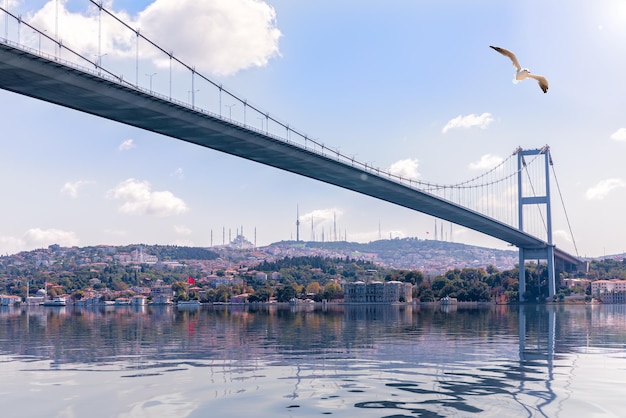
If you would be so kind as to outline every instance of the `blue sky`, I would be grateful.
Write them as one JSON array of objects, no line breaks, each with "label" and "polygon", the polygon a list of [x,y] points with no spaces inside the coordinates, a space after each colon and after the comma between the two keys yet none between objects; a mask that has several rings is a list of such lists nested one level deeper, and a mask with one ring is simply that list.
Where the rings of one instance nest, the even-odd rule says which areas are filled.
[{"label": "blue sky", "polygon": [[[433,182],[454,183],[476,176],[475,164],[483,159],[507,158],[517,147],[536,148],[549,144],[577,248],[582,257],[625,252],[622,212],[626,202],[626,174],[623,162],[626,151],[626,87],[622,75],[626,59],[626,4],[620,0],[527,2],[477,1],[324,1],[192,0],[114,1],[104,3],[131,25],[204,75],[310,137],[383,170],[400,161],[409,162],[414,175]],[[0,227],[0,254],[48,246],[146,243],[208,246],[217,245],[243,228],[246,238],[259,245],[295,238],[296,207],[301,217],[300,238],[332,239],[334,221],[341,235],[359,242],[392,237],[433,238],[434,219],[372,198],[200,147],[1,91],[0,175],[3,179],[2,223]],[[48,33],[54,33],[56,8],[64,44],[102,61],[102,67],[123,73],[126,78],[167,95],[169,84],[167,61],[140,45],[140,65],[135,66],[135,37],[104,18],[101,46],[97,50],[97,17],[87,0],[55,1],[0,0],[1,4]],[[488,45],[505,47],[516,53],[522,65],[548,78],[551,90],[544,95],[532,79],[513,85],[514,67]],[[243,106],[224,98],[221,110],[209,85],[197,84],[195,102],[241,121]],[[575,252],[558,194],[552,194],[555,243],[566,251]],[[454,225],[453,241],[502,248],[506,244]],[[174,68],[174,95],[184,101],[191,97],[188,76]],[[38,37],[22,30],[21,40],[37,48]],[[265,121],[250,114],[247,122],[260,128]],[[15,24],[9,24],[9,38],[16,38]],[[7,30],[2,15],[0,37]]]}]

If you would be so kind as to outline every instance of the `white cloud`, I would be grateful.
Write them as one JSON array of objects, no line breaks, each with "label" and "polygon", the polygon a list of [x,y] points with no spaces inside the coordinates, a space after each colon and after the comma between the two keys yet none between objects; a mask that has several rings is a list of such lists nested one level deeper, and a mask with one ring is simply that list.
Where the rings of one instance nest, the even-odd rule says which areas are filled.
[{"label": "white cloud", "polygon": [[342,211],[334,208],[327,209],[318,209],[308,213],[300,216],[299,218],[302,226],[306,227],[311,225],[312,220],[314,227],[316,227],[327,222],[331,222],[337,219],[342,215]]},{"label": "white cloud", "polygon": [[18,238],[9,236],[0,236],[0,254],[14,254],[19,252],[25,250],[23,241]]},{"label": "white cloud", "polygon": [[178,215],[185,212],[189,209],[183,200],[175,196],[170,191],[152,191],[149,182],[145,181],[139,181],[131,178],[121,183],[114,189],[109,191],[108,195],[113,198],[125,201],[119,209],[120,213],[146,215],[165,216]]},{"label": "white cloud", "polygon": [[126,151],[131,149],[136,148],[136,146],[133,139],[127,139],[120,144],[118,148],[119,151]]},{"label": "white cloud", "polygon": [[[273,7],[261,0],[216,0],[208,1],[186,0],[155,0],[135,16],[131,16],[124,12],[111,10],[111,2],[106,7],[132,28],[139,28],[140,32],[165,50],[173,52],[174,56],[189,64],[197,64],[196,70],[207,71],[217,75],[229,75],[246,68],[266,65],[269,59],[280,55],[278,41],[282,35],[276,25],[276,14]],[[78,12],[68,11],[64,1],[60,1],[58,16],[59,37],[71,48],[88,56],[95,56],[101,51],[112,57],[134,58],[136,49],[136,33],[125,28],[103,13],[100,27],[98,23],[98,9],[92,6],[86,11]],[[50,0],[43,8],[33,13],[28,19],[35,25],[51,33],[55,32],[56,1]],[[156,64],[166,69],[171,61],[155,49],[144,47],[139,49],[142,57],[160,61]],[[98,50],[99,28],[101,32],[101,46]]]},{"label": "white cloud", "polygon": [[23,251],[28,251],[39,248],[45,248],[53,244],[57,244],[66,247],[70,247],[79,245],[79,240],[74,232],[55,229],[50,229],[30,228],[21,238],[8,236],[0,236],[0,253],[14,254]]},{"label": "white cloud", "polygon": [[74,232],[55,229],[50,229],[30,228],[24,235],[23,239],[24,243],[27,248],[41,248],[46,247],[52,244],[56,244],[67,247],[76,246],[79,244],[79,240]]},{"label": "white cloud", "polygon": [[562,242],[573,243],[573,241],[571,235],[567,231],[563,230],[554,230],[553,233],[554,240],[558,242]]},{"label": "white cloud", "polygon": [[62,194],[69,196],[73,198],[79,197],[78,196],[79,189],[83,186],[87,184],[94,183],[90,181],[80,180],[79,181],[71,182],[67,182],[62,186],[61,191]]},{"label": "white cloud", "polygon": [[417,179],[420,177],[420,173],[418,171],[418,159],[404,159],[395,162],[389,167],[388,171],[392,174],[399,176],[406,179]]},{"label": "white cloud", "polygon": [[489,124],[493,122],[493,116],[489,113],[486,112],[480,115],[471,114],[464,116],[459,115],[459,116],[453,119],[449,120],[442,130],[442,133],[446,133],[452,129],[463,128],[468,129],[466,128],[478,127],[482,129],[486,129]]},{"label": "white cloud", "polygon": [[469,168],[473,170],[488,170],[493,168],[497,166],[504,161],[502,158],[498,156],[490,154],[486,154],[481,157],[479,161],[473,162],[469,164]]},{"label": "white cloud", "polygon": [[626,128],[620,128],[610,136],[610,138],[616,141],[626,141]]},{"label": "white cloud", "polygon": [[621,179],[615,178],[606,179],[599,182],[594,186],[590,188],[586,191],[586,198],[590,200],[600,200],[604,199],[607,195],[615,189],[619,188],[626,187],[626,182]]}]

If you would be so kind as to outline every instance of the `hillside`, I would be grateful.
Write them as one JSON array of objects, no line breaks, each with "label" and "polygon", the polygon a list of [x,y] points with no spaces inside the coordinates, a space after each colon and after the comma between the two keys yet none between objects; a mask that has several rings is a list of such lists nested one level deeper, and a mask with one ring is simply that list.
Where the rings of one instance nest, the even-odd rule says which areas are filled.
[{"label": "hillside", "polygon": [[344,242],[307,242],[283,241],[259,248],[241,248],[235,241],[230,245],[207,248],[136,244],[120,246],[106,245],[100,246],[64,248],[54,244],[45,249],[39,249],[6,256],[0,256],[0,274],[10,275],[12,269],[20,270],[30,267],[62,266],[67,268],[96,263],[107,263],[116,262],[140,264],[169,263],[184,260],[186,265],[192,260],[202,261],[225,260],[225,268],[231,261],[251,267],[263,261],[270,261],[286,257],[313,256],[351,258],[369,261],[384,267],[399,269],[418,270],[428,274],[439,274],[455,268],[494,266],[500,270],[513,269],[518,260],[517,252],[492,249],[457,243],[409,238],[403,239],[381,240],[368,243]]},{"label": "hillside", "polygon": [[500,270],[512,269],[518,261],[518,251],[492,249],[457,243],[409,238],[402,239],[382,240],[367,243],[341,242],[306,242],[284,241],[275,243],[260,249],[274,253],[278,251],[285,256],[301,255],[346,256],[368,260],[387,267],[402,269],[412,269],[419,270],[429,273],[441,273],[454,268],[495,266]]}]

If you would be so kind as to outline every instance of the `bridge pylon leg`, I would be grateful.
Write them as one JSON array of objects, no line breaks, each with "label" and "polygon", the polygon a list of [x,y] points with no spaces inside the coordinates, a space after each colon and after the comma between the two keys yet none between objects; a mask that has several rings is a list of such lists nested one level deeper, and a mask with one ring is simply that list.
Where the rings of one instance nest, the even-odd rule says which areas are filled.
[{"label": "bridge pylon leg", "polygon": [[[546,145],[540,149],[528,150],[524,150],[520,148],[516,151],[518,158],[518,214],[519,230],[524,231],[524,213],[523,209],[525,205],[544,205],[546,213],[546,233],[547,245],[543,248],[519,248],[519,301],[524,302],[524,293],[526,292],[525,273],[525,260],[547,260],[549,297],[553,298],[555,294],[555,270],[554,247],[552,240],[552,224],[551,213],[549,169],[550,159],[550,148]],[[524,189],[523,184],[522,172],[526,165],[525,156],[537,156],[544,155],[544,170],[545,194],[534,195],[534,187],[532,196],[525,196],[523,192]]]},{"label": "bridge pylon leg", "polygon": [[547,247],[538,249],[519,248],[519,302],[525,302],[524,295],[526,290],[525,260],[546,260],[548,277],[548,297],[553,298],[556,293],[556,280],[554,250],[554,245],[548,245]]},{"label": "bridge pylon leg", "polygon": [[524,295],[526,291],[525,269],[525,265],[524,248],[519,248],[519,284],[518,288],[519,294],[519,302],[525,302]]},{"label": "bridge pylon leg", "polygon": [[554,246],[550,245],[547,249],[547,261],[548,277],[549,297],[552,298],[555,296],[556,292],[555,268],[554,255]]}]

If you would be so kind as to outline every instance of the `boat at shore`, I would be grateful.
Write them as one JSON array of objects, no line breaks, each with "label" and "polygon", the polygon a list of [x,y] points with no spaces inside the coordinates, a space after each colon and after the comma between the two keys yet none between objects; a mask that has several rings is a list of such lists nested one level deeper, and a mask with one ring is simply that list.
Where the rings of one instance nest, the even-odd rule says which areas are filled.
[{"label": "boat at shore", "polygon": [[64,297],[57,296],[50,300],[46,300],[41,304],[44,306],[66,306],[67,304],[66,298]]},{"label": "boat at shore", "polygon": [[197,307],[201,306],[201,302],[199,300],[196,299],[192,300],[178,301],[176,305],[179,307]]}]

